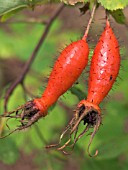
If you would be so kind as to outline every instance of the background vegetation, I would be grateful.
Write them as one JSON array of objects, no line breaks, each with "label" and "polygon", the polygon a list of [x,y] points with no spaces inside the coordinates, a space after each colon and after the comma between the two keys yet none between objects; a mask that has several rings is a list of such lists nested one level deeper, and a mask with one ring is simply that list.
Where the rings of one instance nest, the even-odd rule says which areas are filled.
[{"label": "background vegetation", "polygon": [[[127,169],[128,165],[128,146],[127,142],[128,138],[128,78],[128,67],[127,46],[128,42],[127,19],[127,7],[124,11],[125,19],[120,10],[122,18],[117,15],[115,15],[119,24],[111,17],[111,22],[114,32],[119,38],[122,61],[120,73],[119,77],[109,95],[102,104],[103,124],[96,136],[91,147],[93,153],[96,149],[100,150],[98,156],[94,158],[90,158],[86,152],[89,136],[86,135],[77,143],[72,155],[66,156],[54,150],[46,150],[45,145],[58,142],[59,135],[70,119],[77,104],[81,98],[86,97],[87,89],[88,67],[83,73],[77,83],[65,94],[61,97],[54,107],[49,110],[49,114],[45,119],[41,119],[37,124],[24,131],[20,131],[4,139],[0,140],[0,169],[4,170],[9,169],[18,170],[22,169],[27,170],[42,170],[46,169],[51,170],[64,169],[77,170],[81,169],[94,170],[104,169],[108,170],[109,168],[117,170],[121,168],[123,170]],[[47,4],[35,8],[34,12],[25,9],[15,15],[11,18],[7,20],[8,15],[4,15],[0,18],[7,21],[5,22],[0,22],[0,112],[4,113],[4,98],[6,90],[9,86],[21,73],[25,63],[35,47],[42,33],[45,29],[45,24],[42,24],[42,21],[47,21],[59,5],[55,4],[45,5]],[[80,38],[89,18],[89,11],[84,15],[80,16],[80,12],[79,8],[83,6],[83,4],[79,4],[74,7],[65,7],[58,18],[54,22],[43,45],[42,45],[32,66],[25,80],[25,89],[19,84],[9,99],[8,110],[11,110],[31,99],[35,96],[40,96],[46,85],[48,76],[55,60],[62,48],[72,40],[74,41]],[[99,7],[97,10],[92,28],[89,35],[88,41],[91,48],[90,56],[92,55],[93,49],[98,39],[100,34],[103,30],[105,25],[105,15],[103,7]],[[13,129],[18,123],[14,120],[8,120],[9,128]],[[3,133],[3,120],[1,120],[0,128],[0,132]],[[4,132],[8,131],[8,127],[4,123]],[[83,126],[81,123],[81,129]]]}]

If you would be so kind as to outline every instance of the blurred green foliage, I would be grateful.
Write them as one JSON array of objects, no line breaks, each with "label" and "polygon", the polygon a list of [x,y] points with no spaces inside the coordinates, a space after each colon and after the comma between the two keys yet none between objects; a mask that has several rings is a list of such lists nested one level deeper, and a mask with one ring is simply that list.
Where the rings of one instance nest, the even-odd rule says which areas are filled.
[{"label": "blurred green foliage", "polygon": [[[124,170],[127,169],[128,163],[128,147],[127,143],[128,137],[128,81],[127,75],[128,69],[128,61],[126,57],[126,60],[121,62],[124,69],[120,69],[120,77],[114,87],[110,94],[111,97],[106,98],[102,105],[103,120],[103,124],[96,135],[91,147],[92,154],[97,148],[99,151],[99,155],[93,159],[89,157],[86,151],[87,145],[89,140],[89,136],[85,136],[78,142],[72,155],[66,156],[56,151],[52,150],[48,152],[45,148],[46,143],[53,143],[58,141],[59,135],[71,116],[70,110],[74,110],[78,102],[83,96],[87,94],[87,85],[84,80],[84,77],[87,81],[87,77],[84,72],[79,80],[79,84],[75,84],[73,88],[63,95],[51,110],[46,118],[40,120],[38,123],[27,130],[18,132],[4,139],[0,140],[0,160],[6,164],[13,164],[20,160],[19,159],[21,150],[26,154],[36,153],[36,156],[32,160],[38,165],[40,170],[50,169],[51,168],[56,170],[61,169],[65,169],[70,164],[74,164],[74,168],[91,170],[108,169],[118,170],[120,168]],[[57,57],[58,48],[62,47],[70,42],[71,39],[75,41],[79,37],[80,33],[68,31],[64,32],[60,31],[62,22],[60,20],[56,20],[53,25],[49,33],[49,34],[41,48],[32,66],[32,70],[36,72],[34,75],[29,73],[25,80],[26,86],[33,95],[40,96],[46,85],[46,82],[43,78],[48,76],[54,61]],[[3,58],[8,58],[14,56],[18,57],[24,61],[26,61],[31,54],[45,26],[36,24],[10,24],[0,29],[0,56]],[[9,110],[12,110],[18,106],[26,102],[23,90],[19,84],[9,101]],[[16,121],[11,119],[8,123],[12,130],[16,125]],[[3,97],[0,100],[0,112],[3,113]],[[27,96],[27,100],[31,100],[31,96]],[[9,130],[5,125],[5,132]],[[123,53],[125,52],[121,46]],[[82,124],[80,128],[84,128]]]}]

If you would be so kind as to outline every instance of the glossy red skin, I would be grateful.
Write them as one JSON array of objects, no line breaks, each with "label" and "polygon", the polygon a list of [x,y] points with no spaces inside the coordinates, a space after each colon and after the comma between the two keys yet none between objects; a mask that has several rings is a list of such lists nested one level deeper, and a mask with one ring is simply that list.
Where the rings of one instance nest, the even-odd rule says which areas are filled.
[{"label": "glossy red skin", "polygon": [[49,79],[47,86],[41,98],[37,99],[34,100],[35,106],[37,108],[40,110],[40,114],[43,116],[45,116],[47,114],[47,110],[50,106],[56,102],[58,98],[68,90],[78,78],[81,74],[88,62],[89,47],[88,46],[85,40],[79,40],[77,41],[72,43],[65,48],[61,53],[55,64],[51,73]]},{"label": "glossy red skin", "polygon": [[117,40],[110,26],[108,21],[107,21],[105,30],[104,31],[101,36],[97,45],[95,48],[91,63],[90,71],[89,84],[87,100],[88,101],[97,105],[99,105],[108,93],[112,87],[112,86],[116,79],[119,72],[120,64],[120,58],[119,45]]}]

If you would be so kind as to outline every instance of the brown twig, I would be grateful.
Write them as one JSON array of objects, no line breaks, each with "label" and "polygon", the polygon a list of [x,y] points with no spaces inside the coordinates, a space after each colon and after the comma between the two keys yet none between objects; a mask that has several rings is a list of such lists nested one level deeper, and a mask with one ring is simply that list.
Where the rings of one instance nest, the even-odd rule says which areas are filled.
[{"label": "brown twig", "polygon": [[7,91],[5,95],[4,108],[5,112],[7,112],[7,107],[8,101],[15,88],[17,87],[17,85],[22,83],[31,66],[31,65],[36,57],[37,54],[40,48],[44,41],[47,36],[48,33],[50,29],[52,24],[57,17],[60,13],[64,7],[64,4],[61,4],[52,16],[48,22],[44,31],[43,30],[43,34],[41,36],[41,38],[40,38],[38,43],[32,53],[25,65],[23,69],[23,71],[20,76],[15,80],[17,81],[14,81]]}]

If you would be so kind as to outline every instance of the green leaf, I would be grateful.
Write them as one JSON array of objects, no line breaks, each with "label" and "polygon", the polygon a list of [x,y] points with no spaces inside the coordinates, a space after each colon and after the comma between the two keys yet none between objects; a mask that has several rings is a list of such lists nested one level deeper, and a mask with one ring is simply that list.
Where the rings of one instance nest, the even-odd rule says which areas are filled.
[{"label": "green leaf", "polygon": [[8,0],[3,0],[5,1],[1,0],[0,1],[0,15],[3,15],[9,12],[17,9],[23,7],[27,7],[27,1],[25,0],[10,0],[12,1]]},{"label": "green leaf", "polygon": [[126,23],[126,19],[122,10],[120,9],[119,9],[115,11],[109,11],[109,12],[115,20],[117,23],[121,24],[125,24]]},{"label": "green leaf", "polygon": [[7,13],[1,17],[1,22],[5,22],[5,21],[13,16],[22,9],[24,9],[24,7],[22,7],[11,11]]},{"label": "green leaf", "polygon": [[101,144],[98,149],[99,150],[99,154],[98,154],[97,158],[102,159],[108,159],[115,158],[122,154],[123,153],[127,150],[128,150],[128,145],[127,143],[128,139],[128,135],[124,135],[126,136],[119,136],[110,140],[106,141],[106,142]]},{"label": "green leaf", "polygon": [[106,9],[111,10],[124,9],[128,4],[128,0],[98,0],[99,4],[100,2],[102,6]]},{"label": "green leaf", "polygon": [[33,9],[35,5],[40,5],[38,4],[46,3],[46,0],[0,0],[0,16],[15,10],[20,8],[21,9],[27,7],[29,7]]},{"label": "green leaf", "polygon": [[1,139],[0,142],[0,147],[1,145],[0,150],[0,160],[7,164],[14,164],[18,158],[19,156],[19,151],[14,141],[9,137],[5,139]]}]

